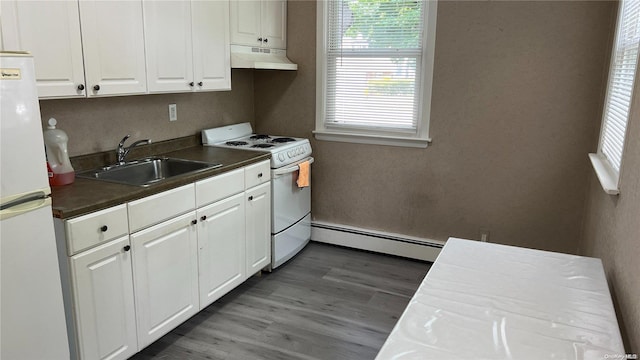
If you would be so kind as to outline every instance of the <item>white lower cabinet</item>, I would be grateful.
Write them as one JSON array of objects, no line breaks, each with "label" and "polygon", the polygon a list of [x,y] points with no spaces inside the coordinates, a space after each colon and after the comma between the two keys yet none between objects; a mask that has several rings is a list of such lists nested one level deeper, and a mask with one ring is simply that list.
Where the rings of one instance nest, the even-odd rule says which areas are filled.
[{"label": "white lower cabinet", "polygon": [[271,263],[271,194],[269,161],[267,160],[186,185],[75,218],[54,221],[62,274],[62,284],[66,310],[72,359],[127,359],[239,285],[249,277]]},{"label": "white lower cabinet", "polygon": [[81,359],[127,359],[138,351],[135,316],[131,253],[129,243],[129,236],[127,235],[71,257],[70,260],[76,316],[75,317],[77,331],[78,355]]},{"label": "white lower cabinet", "polygon": [[246,215],[246,256],[247,276],[251,276],[270,264],[271,260],[271,191],[270,181],[249,189],[245,192],[247,204]]},{"label": "white lower cabinet", "polygon": [[137,323],[138,327],[138,340],[140,348],[144,348],[199,311],[198,286],[198,262],[195,212],[191,212],[130,235],[132,244]]},{"label": "white lower cabinet", "polygon": [[244,194],[240,193],[231,197],[202,208],[197,211],[199,221],[198,228],[200,307],[204,308],[240,284],[246,279],[245,259],[245,207]]}]

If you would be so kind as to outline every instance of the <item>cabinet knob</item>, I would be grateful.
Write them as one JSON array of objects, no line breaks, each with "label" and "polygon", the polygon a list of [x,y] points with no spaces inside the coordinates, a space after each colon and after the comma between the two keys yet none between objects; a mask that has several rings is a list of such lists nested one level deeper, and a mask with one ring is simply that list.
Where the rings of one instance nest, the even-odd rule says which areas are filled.
[{"label": "cabinet knob", "polygon": [[192,226],[193,225],[197,224],[197,220],[195,219],[191,221]]},{"label": "cabinet knob", "polygon": [[96,85],[92,88],[96,91],[99,91],[100,90],[100,86],[98,85]]},{"label": "cabinet knob", "polygon": [[267,43],[268,42],[268,38],[266,38],[262,41],[265,43]]},{"label": "cabinet knob", "polygon": [[250,201],[254,200],[253,199],[253,196],[249,196],[248,199]]},{"label": "cabinet knob", "polygon": [[81,91],[85,89],[85,88],[84,84],[79,84],[77,87],[78,90]]},{"label": "cabinet knob", "polygon": [[124,246],[123,250],[126,252],[130,250],[131,246],[130,248],[130,245],[125,245],[127,246]]},{"label": "cabinet knob", "polygon": [[189,85],[189,86],[193,87],[194,86],[194,82],[190,82]]},{"label": "cabinet knob", "polygon": [[263,173],[260,173],[256,176],[259,178],[261,178],[263,175]]},{"label": "cabinet knob", "polygon": [[107,225],[103,225],[100,229],[101,232],[106,232],[108,229]]},{"label": "cabinet knob", "polygon": [[199,83],[198,81],[198,86],[203,86],[203,82],[201,80]]},{"label": "cabinet knob", "polygon": [[262,42],[263,40],[263,38],[261,37],[257,39],[259,40],[257,41]]}]

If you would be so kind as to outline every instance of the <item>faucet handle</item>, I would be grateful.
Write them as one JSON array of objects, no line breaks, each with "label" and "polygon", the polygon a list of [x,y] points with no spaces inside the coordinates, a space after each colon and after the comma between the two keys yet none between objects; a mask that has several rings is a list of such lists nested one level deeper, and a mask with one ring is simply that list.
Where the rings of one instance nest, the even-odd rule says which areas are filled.
[{"label": "faucet handle", "polygon": [[125,136],[124,136],[122,140],[120,142],[118,146],[120,147],[120,148],[124,146],[124,144],[126,141],[130,136],[130,134],[129,134]]}]

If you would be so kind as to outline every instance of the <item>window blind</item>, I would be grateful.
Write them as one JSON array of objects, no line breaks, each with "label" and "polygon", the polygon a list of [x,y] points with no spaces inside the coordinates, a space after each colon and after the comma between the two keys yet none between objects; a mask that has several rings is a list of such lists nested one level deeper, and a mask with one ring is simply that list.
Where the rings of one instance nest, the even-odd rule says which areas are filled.
[{"label": "window blind", "polygon": [[617,27],[616,39],[613,50],[603,117],[603,125],[600,142],[600,151],[615,172],[619,174],[629,112],[638,60],[638,55],[640,40],[640,0],[623,0],[621,4]]},{"label": "window blind", "polygon": [[388,0],[334,0],[328,4],[327,72],[325,126],[335,127],[410,132],[417,132],[420,103],[420,74],[422,59],[423,16],[424,8],[424,1]]}]

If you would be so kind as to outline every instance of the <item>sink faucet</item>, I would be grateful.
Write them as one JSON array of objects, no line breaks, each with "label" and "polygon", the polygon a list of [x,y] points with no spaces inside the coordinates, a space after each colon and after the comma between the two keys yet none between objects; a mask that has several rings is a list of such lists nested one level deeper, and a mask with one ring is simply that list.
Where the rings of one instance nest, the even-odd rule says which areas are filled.
[{"label": "sink faucet", "polygon": [[150,144],[151,140],[149,139],[139,140],[135,142],[128,147],[124,148],[124,144],[126,141],[130,136],[131,135],[126,135],[120,142],[116,151],[117,153],[117,165],[121,165],[125,164],[125,159],[130,150],[135,147],[139,145],[146,144]]}]

